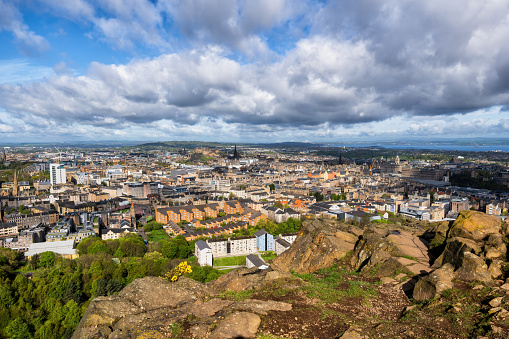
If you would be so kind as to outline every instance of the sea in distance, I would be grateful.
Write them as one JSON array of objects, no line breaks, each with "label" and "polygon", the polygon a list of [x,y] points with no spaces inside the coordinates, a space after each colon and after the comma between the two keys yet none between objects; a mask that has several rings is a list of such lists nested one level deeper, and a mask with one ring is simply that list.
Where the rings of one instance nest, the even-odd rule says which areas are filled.
[{"label": "sea in distance", "polygon": [[343,144],[327,145],[330,147],[373,147],[391,149],[405,149],[428,150],[462,151],[471,152],[509,152],[509,144],[505,145],[466,145],[444,144],[380,144],[374,143],[366,144],[362,144]]}]

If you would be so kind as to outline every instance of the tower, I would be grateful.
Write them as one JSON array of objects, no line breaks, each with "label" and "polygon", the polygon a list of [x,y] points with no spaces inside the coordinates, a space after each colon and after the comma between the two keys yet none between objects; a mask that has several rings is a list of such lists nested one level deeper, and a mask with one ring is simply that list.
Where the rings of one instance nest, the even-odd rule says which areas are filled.
[{"label": "tower", "polygon": [[400,160],[398,154],[396,157],[395,163],[398,165],[400,164]]},{"label": "tower", "polygon": [[19,188],[17,178],[17,169],[16,171],[15,169],[14,174],[13,190],[12,192],[13,196],[17,196],[18,194],[18,190]]},{"label": "tower", "polygon": [[238,151],[237,150],[236,145],[235,143],[233,158],[234,159],[236,160],[239,159]]}]

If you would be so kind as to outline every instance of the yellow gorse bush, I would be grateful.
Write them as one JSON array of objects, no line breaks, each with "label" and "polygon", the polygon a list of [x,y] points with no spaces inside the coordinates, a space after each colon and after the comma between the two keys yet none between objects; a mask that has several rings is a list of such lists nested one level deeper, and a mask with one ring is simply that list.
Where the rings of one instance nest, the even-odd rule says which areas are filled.
[{"label": "yellow gorse bush", "polygon": [[182,262],[170,271],[165,274],[164,277],[159,277],[165,279],[171,282],[176,282],[180,276],[181,276],[186,273],[192,273],[192,270],[190,265],[188,265],[187,261],[183,262]]}]

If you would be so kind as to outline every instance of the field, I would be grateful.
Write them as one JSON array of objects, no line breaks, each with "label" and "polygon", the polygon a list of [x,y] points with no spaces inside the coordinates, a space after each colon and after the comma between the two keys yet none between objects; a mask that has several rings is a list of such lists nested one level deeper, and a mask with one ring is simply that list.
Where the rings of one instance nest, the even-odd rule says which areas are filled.
[{"label": "field", "polygon": [[153,230],[153,231],[146,233],[148,241],[157,242],[163,240],[169,239],[169,237],[165,231],[163,230]]},{"label": "field", "polygon": [[230,257],[218,258],[214,259],[213,264],[214,268],[216,266],[228,266],[241,265],[245,265],[246,263],[246,256],[239,256],[235,257]]}]

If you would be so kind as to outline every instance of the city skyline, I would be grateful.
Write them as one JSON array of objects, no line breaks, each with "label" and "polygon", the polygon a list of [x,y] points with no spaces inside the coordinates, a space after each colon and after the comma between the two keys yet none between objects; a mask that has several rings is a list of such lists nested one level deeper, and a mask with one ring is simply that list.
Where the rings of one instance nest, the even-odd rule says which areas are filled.
[{"label": "city skyline", "polygon": [[439,1],[414,2],[267,0],[261,1],[207,0],[179,1],[159,0],[104,1],[68,0],[65,4],[51,0],[18,1],[0,0],[0,56],[0,136],[4,142],[108,140],[133,140],[146,141],[183,140],[265,142],[305,141],[313,142],[441,139],[476,138],[498,138],[509,134],[509,64],[507,60],[509,28],[509,2]]}]

